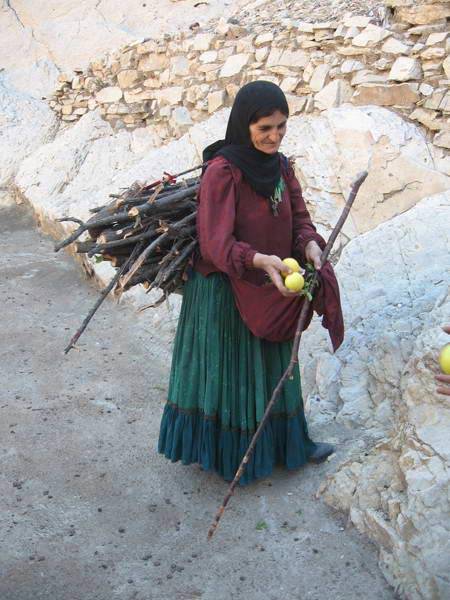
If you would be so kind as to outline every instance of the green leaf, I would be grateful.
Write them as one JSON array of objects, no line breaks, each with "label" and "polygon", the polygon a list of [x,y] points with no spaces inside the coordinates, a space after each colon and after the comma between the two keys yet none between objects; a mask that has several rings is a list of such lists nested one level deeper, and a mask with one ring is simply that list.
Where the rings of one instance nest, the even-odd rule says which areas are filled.
[{"label": "green leaf", "polygon": [[103,262],[104,260],[103,256],[99,254],[95,254],[93,258],[94,258],[94,262],[97,264]]},{"label": "green leaf", "polygon": [[263,520],[257,523],[255,528],[257,531],[261,531],[267,529],[268,527],[267,523]]}]

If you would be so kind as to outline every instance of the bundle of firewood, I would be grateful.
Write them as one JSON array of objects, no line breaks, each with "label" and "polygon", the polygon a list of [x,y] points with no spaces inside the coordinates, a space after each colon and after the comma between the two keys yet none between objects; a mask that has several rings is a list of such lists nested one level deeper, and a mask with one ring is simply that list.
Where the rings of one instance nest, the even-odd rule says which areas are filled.
[{"label": "bundle of firewood", "polygon": [[[118,294],[138,284],[142,284],[149,290],[159,288],[163,293],[161,297],[153,306],[158,305],[171,293],[181,288],[183,273],[197,244],[196,233],[196,197],[199,184],[199,177],[183,180],[177,183],[177,178],[200,167],[173,176],[168,174],[161,180],[148,185],[136,183],[120,194],[111,194],[112,201],[106,205],[91,210],[93,216],[85,222],[69,217],[60,220],[76,222],[79,226],[73,233],[55,246],[55,252],[73,243],[75,251],[97,259],[110,261],[117,271],[110,283],[105,289],[81,330],[74,337],[78,338],[101,303],[112,289]],[[81,236],[87,233],[89,237],[77,242]],[[66,351],[73,347],[73,338]]]}]

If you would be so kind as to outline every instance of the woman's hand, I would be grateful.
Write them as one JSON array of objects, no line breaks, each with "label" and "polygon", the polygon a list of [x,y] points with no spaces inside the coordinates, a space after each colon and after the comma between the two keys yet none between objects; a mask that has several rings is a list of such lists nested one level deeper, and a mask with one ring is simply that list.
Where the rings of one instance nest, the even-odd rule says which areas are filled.
[{"label": "woman's hand", "polygon": [[290,291],[284,286],[284,282],[281,274],[283,273],[287,275],[291,273],[291,269],[284,264],[280,258],[274,255],[267,255],[259,253],[256,253],[253,259],[253,267],[265,270],[274,284],[283,296],[290,297],[298,295],[298,293]]},{"label": "woman's hand", "polygon": [[321,267],[320,256],[321,258],[322,251],[319,245],[313,239],[305,246],[305,257],[307,261],[313,265],[316,270],[319,270]]}]

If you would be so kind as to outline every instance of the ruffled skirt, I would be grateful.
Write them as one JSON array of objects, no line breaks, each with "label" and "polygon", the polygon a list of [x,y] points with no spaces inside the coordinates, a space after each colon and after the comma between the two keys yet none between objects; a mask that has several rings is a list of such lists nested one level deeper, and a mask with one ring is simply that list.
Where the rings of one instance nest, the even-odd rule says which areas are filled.
[{"label": "ruffled skirt", "polygon": [[[231,481],[262,417],[274,389],[290,360],[292,342],[271,342],[255,337],[244,324],[236,308],[228,277],[218,272],[205,277],[193,270],[185,285],[182,306],[174,346],[167,403],[161,421],[158,450],[173,462],[181,460],[183,464],[199,463],[204,470],[214,470],[226,480]],[[241,484],[270,475],[275,464],[283,465],[288,469],[295,469],[303,465],[316,446],[309,438],[301,394],[299,369],[297,364],[292,379],[287,381],[264,429],[241,479]]]}]

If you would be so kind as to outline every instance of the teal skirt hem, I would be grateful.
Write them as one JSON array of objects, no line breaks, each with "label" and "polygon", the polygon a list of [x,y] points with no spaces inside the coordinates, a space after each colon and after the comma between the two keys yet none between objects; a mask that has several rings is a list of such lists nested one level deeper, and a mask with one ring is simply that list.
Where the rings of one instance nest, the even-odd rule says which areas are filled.
[{"label": "teal skirt hem", "polygon": [[[183,465],[197,463],[206,471],[215,471],[227,481],[232,481],[255,431],[230,430],[222,429],[217,421],[200,414],[189,414],[167,403],[165,407],[161,423],[158,451],[173,462],[181,461]],[[282,465],[289,470],[297,469],[306,463],[316,445],[305,436],[306,425],[303,412],[292,416],[276,415],[271,417],[261,433],[251,457],[240,480],[240,485],[245,485],[256,479],[266,477],[272,474],[275,465]],[[306,438],[309,443],[304,443]]]}]

